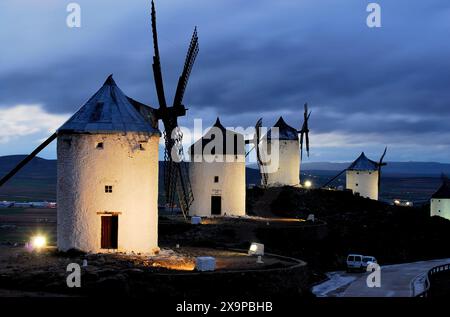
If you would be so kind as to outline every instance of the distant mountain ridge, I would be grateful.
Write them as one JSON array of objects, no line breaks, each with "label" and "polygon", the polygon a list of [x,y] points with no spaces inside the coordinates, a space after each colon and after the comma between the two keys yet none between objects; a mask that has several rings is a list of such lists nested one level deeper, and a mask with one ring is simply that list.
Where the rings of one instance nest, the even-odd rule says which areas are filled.
[{"label": "distant mountain ridge", "polygon": [[[387,165],[383,169],[383,173],[388,174],[401,174],[405,175],[409,174],[414,175],[440,176],[442,173],[450,175],[450,164],[446,163],[430,162],[412,162],[387,162]],[[351,164],[350,162],[346,163],[318,162],[304,162],[302,165],[302,170],[340,171],[344,170],[346,168]]]},{"label": "distant mountain ridge", "polygon": [[[49,160],[38,157],[36,157],[19,172],[14,178],[56,178],[56,160]],[[0,156],[0,177],[2,177],[16,166],[20,161],[26,157],[25,155],[14,155],[10,156]]]},{"label": "distant mountain ridge", "polygon": [[[446,163],[428,162],[389,162],[383,169],[384,174],[394,174],[430,176],[440,176],[442,173],[450,175],[450,164]],[[16,178],[41,178],[43,179],[56,178],[56,160],[50,160],[36,157],[16,175]],[[315,162],[304,162],[302,165],[302,171],[341,171],[348,167],[351,163]],[[21,160],[26,156],[23,155],[15,155],[11,156],[0,156],[0,178],[8,172]],[[253,164],[247,167],[247,173],[250,183],[256,181],[255,177],[258,176],[257,166]],[[160,169],[162,172],[163,162],[160,162]]]}]

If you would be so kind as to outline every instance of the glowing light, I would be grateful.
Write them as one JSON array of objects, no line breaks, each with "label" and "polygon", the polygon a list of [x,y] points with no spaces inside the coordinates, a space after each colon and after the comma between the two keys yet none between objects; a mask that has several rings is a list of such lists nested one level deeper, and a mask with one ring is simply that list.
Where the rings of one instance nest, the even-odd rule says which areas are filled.
[{"label": "glowing light", "polygon": [[304,187],[307,188],[311,188],[312,186],[312,182],[308,180],[306,182],[305,180]]},{"label": "glowing light", "polygon": [[40,249],[45,247],[47,243],[46,237],[42,236],[43,235],[40,235],[32,237],[31,241],[32,247],[36,249]]},{"label": "glowing light", "polygon": [[400,203],[400,201],[398,200],[394,200],[394,204],[399,205]]},{"label": "glowing light", "polygon": [[252,243],[249,249],[248,254],[250,255],[263,256],[264,254],[264,244],[256,243]]}]

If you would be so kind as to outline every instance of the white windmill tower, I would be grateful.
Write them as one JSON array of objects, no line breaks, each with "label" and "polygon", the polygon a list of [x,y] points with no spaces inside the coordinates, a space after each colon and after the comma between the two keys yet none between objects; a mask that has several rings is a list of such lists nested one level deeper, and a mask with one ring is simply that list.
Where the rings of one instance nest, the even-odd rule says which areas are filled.
[{"label": "white windmill tower", "polygon": [[53,140],[57,139],[57,245],[59,250],[64,251],[75,249],[87,252],[103,252],[116,251],[146,253],[153,253],[158,248],[158,145],[160,136],[155,115],[155,110],[127,97],[116,84],[111,75],[100,89],[62,126],[49,138],[0,181],[0,186],[13,176]]},{"label": "white windmill tower", "polygon": [[189,212],[190,216],[199,216],[203,217],[218,216],[241,216],[245,215],[246,184],[245,179],[245,144],[243,135],[225,128],[217,117],[215,124],[198,140],[190,147],[190,155],[191,159],[190,170],[190,177],[193,194],[195,198]]},{"label": "white windmill tower", "polygon": [[358,194],[362,197],[378,200],[381,183],[381,167],[387,164],[382,162],[386,154],[387,148],[386,148],[378,163],[367,158],[364,152],[346,169],[346,188],[352,190],[354,194]]},{"label": "white windmill tower", "polygon": [[[269,130],[267,134],[261,138],[259,136],[262,120],[260,119],[256,126],[256,137],[255,146],[257,154],[257,159],[261,175],[261,185],[265,187],[300,186],[300,167],[303,156],[303,143],[305,140],[307,154],[309,157],[309,129],[308,122],[311,114],[308,110],[308,104],[304,105],[304,121],[301,129],[298,130],[288,125],[281,116],[273,127]],[[277,155],[272,155],[273,151],[278,151]]]}]

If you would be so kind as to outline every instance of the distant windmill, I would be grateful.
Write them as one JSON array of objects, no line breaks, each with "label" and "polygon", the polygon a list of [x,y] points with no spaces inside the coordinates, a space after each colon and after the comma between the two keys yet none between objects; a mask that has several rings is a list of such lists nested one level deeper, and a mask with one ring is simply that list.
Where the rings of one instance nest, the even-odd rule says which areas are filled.
[{"label": "distant windmill", "polygon": [[[279,167],[278,172],[268,173],[266,163],[263,161],[261,149],[261,140],[266,139],[268,143],[272,139],[272,133],[271,129],[265,136],[261,136],[262,118],[258,120],[255,126],[255,135],[253,140],[247,140],[246,143],[254,143],[254,147],[246,154],[248,155],[254,148],[256,151],[256,155],[261,177],[261,184],[263,187],[270,186],[282,186],[289,185],[293,186],[299,184],[300,165],[303,155],[303,144],[305,144],[307,154],[309,158],[310,145],[309,132],[310,132],[308,122],[311,114],[308,110],[308,105],[304,104],[304,121],[301,129],[297,130],[287,124],[281,116],[273,128],[278,128],[278,136],[273,136],[273,138],[279,141],[279,150],[282,154],[279,158]],[[300,156],[299,153],[299,144],[300,146]],[[288,180],[286,177],[288,174]]]},{"label": "distant windmill", "polygon": [[352,164],[325,183],[321,188],[325,188],[333,182],[344,173],[347,172],[346,179],[347,177],[347,188],[352,190],[353,192],[358,193],[362,196],[371,198],[377,200],[381,187],[381,167],[388,165],[383,162],[385,156],[387,152],[387,147],[386,147],[378,162],[373,161],[367,158],[363,152]]},{"label": "distant windmill", "polygon": [[199,51],[199,44],[196,27],[195,27],[186,57],[182,73],[179,79],[172,107],[167,106],[164,90],[159,50],[156,23],[156,12],[154,3],[152,0],[152,28],[154,48],[153,67],[154,76],[159,105],[157,112],[157,117],[162,120],[165,128],[164,137],[165,138],[164,173],[166,202],[173,207],[176,193],[182,211],[185,218],[194,198],[192,192],[187,166],[183,160],[182,133],[178,126],[177,118],[186,114],[186,108],[182,103],[186,87],[196,58]]}]

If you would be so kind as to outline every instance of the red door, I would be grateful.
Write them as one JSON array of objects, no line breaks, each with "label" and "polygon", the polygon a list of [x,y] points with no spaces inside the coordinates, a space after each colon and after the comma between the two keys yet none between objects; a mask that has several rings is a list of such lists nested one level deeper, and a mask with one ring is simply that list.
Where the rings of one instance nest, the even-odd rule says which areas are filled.
[{"label": "red door", "polygon": [[118,249],[118,216],[101,216],[101,249]]}]

